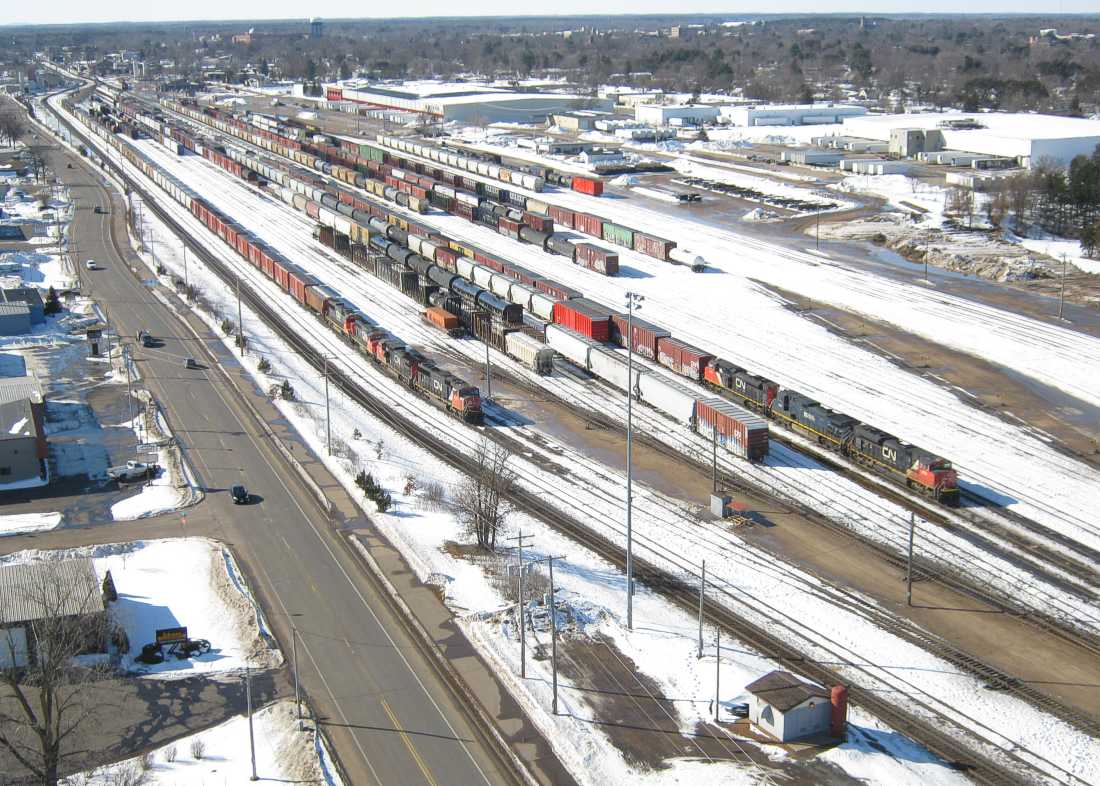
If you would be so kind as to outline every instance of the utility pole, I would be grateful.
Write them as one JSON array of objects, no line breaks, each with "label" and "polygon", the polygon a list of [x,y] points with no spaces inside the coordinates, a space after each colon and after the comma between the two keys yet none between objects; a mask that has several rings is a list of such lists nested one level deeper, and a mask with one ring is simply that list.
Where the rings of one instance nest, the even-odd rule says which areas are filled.
[{"label": "utility pole", "polygon": [[721,664],[720,653],[720,628],[716,627],[716,657],[715,708],[714,719],[716,724],[719,723],[720,713],[720,668]]},{"label": "utility pole", "polygon": [[299,733],[304,730],[301,708],[300,688],[298,666],[298,651],[297,646],[298,633],[296,627],[292,627],[292,652],[293,672],[296,712]]},{"label": "utility pole", "polygon": [[815,241],[816,249],[820,251],[820,212],[816,212],[816,222]]},{"label": "utility pole", "polygon": [[105,333],[108,365],[110,370],[111,356],[110,324],[109,316],[109,312],[105,303],[103,309],[106,326]]},{"label": "utility pole", "polygon": [[907,589],[907,606],[912,606],[912,563],[915,525],[915,514],[911,511],[910,518],[910,522],[908,544],[907,567],[906,575]]},{"label": "utility pole", "polygon": [[[133,411],[133,401],[131,383],[131,377],[128,353],[128,345],[123,345],[122,350],[122,358],[126,369],[127,389],[127,400],[131,425],[133,427],[134,416]],[[135,428],[135,437],[140,443],[140,437],[137,436],[137,431]]]},{"label": "utility pole", "polygon": [[556,606],[553,573],[554,560],[564,560],[565,556],[552,556],[538,561],[548,562],[550,586],[548,609],[551,624],[552,666],[552,714],[558,714],[558,689],[556,647],[557,632],[556,625]]},{"label": "utility pole", "polygon": [[328,372],[329,360],[329,356],[325,353],[324,358],[325,403],[326,407],[326,435],[327,455],[332,456],[331,423],[330,401],[329,390],[329,376]]},{"label": "utility pole", "polygon": [[632,598],[634,589],[633,584],[632,535],[632,404],[634,379],[632,358],[633,352],[633,326],[632,317],[635,310],[640,308],[645,296],[632,292],[626,292],[626,304],[628,319],[627,343],[628,353],[627,410],[627,440],[626,444],[627,458],[626,502],[626,572],[627,594],[627,629],[633,630],[633,619]]},{"label": "utility pole", "polygon": [[246,665],[246,672],[245,676],[246,690],[247,711],[249,730],[249,736],[251,756],[251,763],[252,773],[250,779],[252,781],[258,780],[256,768],[255,746],[252,714],[252,700],[251,679],[250,666]]},{"label": "utility pole", "polygon": [[485,366],[486,388],[486,398],[492,398],[491,387],[491,377],[490,354],[490,348],[487,334],[484,341],[485,345]]},{"label": "utility pole", "polygon": [[238,310],[238,342],[241,356],[243,357],[244,353],[244,339],[242,313],[240,291],[240,279],[239,274],[236,278],[236,291]]},{"label": "utility pole", "polygon": [[1066,300],[1066,255],[1062,254],[1062,289],[1058,293],[1058,322],[1062,321],[1062,308]]},{"label": "utility pole", "polygon": [[521,529],[515,537],[507,539],[517,541],[518,547],[519,569],[518,573],[519,589],[519,623],[520,631],[521,665],[520,674],[521,678],[526,678],[525,667],[526,663],[525,628],[524,585],[524,574],[523,553],[524,541],[530,539],[534,536],[524,534]]},{"label": "utility pole", "polygon": [[703,631],[704,609],[705,590],[706,580],[706,567],[705,560],[703,560],[699,596],[698,631],[698,651],[697,658],[701,659],[703,655]]},{"label": "utility pole", "polygon": [[189,284],[189,275],[187,251],[186,243],[183,247],[184,271],[185,275],[185,300],[189,300],[190,287]]},{"label": "utility pole", "polygon": [[717,417],[712,425],[712,492],[717,495],[718,492],[717,450]]}]

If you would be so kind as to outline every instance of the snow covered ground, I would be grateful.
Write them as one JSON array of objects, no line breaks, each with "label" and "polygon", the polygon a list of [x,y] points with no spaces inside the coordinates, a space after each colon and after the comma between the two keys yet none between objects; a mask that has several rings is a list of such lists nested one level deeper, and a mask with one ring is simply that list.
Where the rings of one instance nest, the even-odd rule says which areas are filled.
[{"label": "snow covered ground", "polygon": [[[266,636],[267,626],[229,551],[219,543],[205,538],[181,538],[102,545],[55,551],[22,551],[0,558],[0,564],[18,564],[35,561],[91,557],[100,580],[110,571],[119,598],[108,607],[115,621],[124,629],[130,645],[129,652],[120,656],[120,667],[142,674],[165,678],[243,671],[246,665],[256,668],[276,667],[282,659],[272,640]],[[211,652],[191,659],[170,658],[161,664],[143,664],[134,660],[144,644],[154,641],[157,629],[185,626],[191,638],[211,641]]]},{"label": "snow covered ground", "polygon": [[[819,656],[835,660],[839,655],[827,642],[839,637],[852,652],[841,657],[855,663],[906,664],[896,669],[877,670],[870,684],[904,695],[935,695],[933,702],[951,706],[959,719],[979,717],[995,719],[997,730],[981,730],[1003,743],[1006,735],[1023,751],[1042,751],[1056,770],[1067,765],[1087,776],[1096,762],[1075,760],[1066,754],[1081,747],[1071,731],[1009,697],[988,695],[975,680],[880,631],[871,624],[851,618],[851,612],[831,604],[821,607],[815,598],[817,581],[800,579],[791,583],[789,569],[781,573],[790,612],[803,620],[802,627],[817,629],[826,621],[828,631],[821,631]],[[334,431],[343,445],[337,452],[345,457],[346,467],[333,460],[345,483],[350,482],[350,471],[366,464],[393,494],[400,511],[411,502],[398,493],[410,471],[423,479],[434,460],[359,415],[337,396],[334,402]],[[281,405],[308,441],[319,447],[323,432],[323,416],[318,405],[323,399],[318,376],[290,354],[246,311],[245,324],[254,350],[277,360],[277,373],[290,375],[304,405]],[[736,588],[729,596],[744,598],[750,586],[772,599],[778,580],[773,562],[760,560],[732,545],[720,549]],[[342,362],[394,406],[409,409],[466,442],[471,440],[468,430],[432,413],[430,407],[409,399],[400,388],[377,375],[370,366],[342,353]],[[653,544],[666,540],[670,525],[683,526],[670,519],[661,496],[648,491],[639,493],[637,535],[662,561],[670,559],[667,552],[656,551]],[[594,488],[571,488],[563,504],[592,512],[592,525],[617,538],[615,530],[621,499],[594,497]],[[558,473],[548,474],[520,460],[522,474],[552,499],[563,493]],[[195,236],[264,291],[264,279],[257,279],[217,241],[196,228]],[[325,334],[309,316],[289,310],[288,318],[315,334],[319,347],[332,345],[334,353],[340,351],[338,340]],[[203,287],[224,302],[215,302],[220,307],[229,307],[229,294],[209,277]],[[363,456],[378,435],[386,447],[378,463]],[[599,577],[612,591],[620,578],[605,571]],[[432,531],[416,518],[394,516],[398,521],[418,525],[417,531]],[[855,682],[866,682],[868,676],[855,666],[850,674]],[[272,226],[287,223],[288,215],[281,212],[271,216]],[[169,208],[186,224],[190,219],[179,207]],[[613,480],[602,485],[604,495],[619,487]],[[181,259],[162,259],[170,268],[182,266]],[[349,433],[356,427],[364,431],[360,442]],[[730,580],[718,578],[717,588],[730,588]],[[685,561],[695,560],[697,552],[680,556]],[[734,561],[740,553],[748,562]],[[682,561],[672,569],[684,570]],[[380,304],[367,309],[374,314]],[[199,275],[192,264],[192,277]],[[690,629],[690,621],[680,626]]]},{"label": "snow covered ground", "polygon": [[[0,536],[20,535],[33,532],[46,531],[58,527],[63,519],[62,514],[58,512],[16,514],[0,515]],[[6,487],[0,487],[1,490]]]},{"label": "snow covered ground", "polygon": [[[78,780],[69,779],[70,786],[116,786],[137,781],[126,779],[144,775],[141,783],[151,786],[235,786],[250,783],[252,774],[248,718],[239,716],[213,728],[191,735],[153,750],[145,757],[137,757],[83,773]],[[279,701],[253,713],[257,783],[322,784],[326,786],[343,786],[327,747],[311,721],[306,721],[306,731],[298,731],[294,701]]]}]

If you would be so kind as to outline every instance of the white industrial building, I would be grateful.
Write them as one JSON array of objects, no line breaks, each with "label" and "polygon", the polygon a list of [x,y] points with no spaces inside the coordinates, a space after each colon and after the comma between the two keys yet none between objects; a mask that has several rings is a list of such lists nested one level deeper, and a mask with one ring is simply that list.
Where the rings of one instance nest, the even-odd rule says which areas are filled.
[{"label": "white industrial building", "polygon": [[782,742],[826,734],[843,735],[847,709],[847,691],[843,688],[830,690],[801,680],[789,672],[776,670],[769,673],[745,687],[750,696],[748,718],[757,728]]},{"label": "white industrial building", "polygon": [[330,101],[350,101],[375,107],[407,111],[432,115],[442,120],[463,123],[542,123],[553,114],[585,109],[606,111],[612,108],[612,101],[571,94],[521,92],[479,84],[427,81],[390,84],[373,84],[359,79],[325,85],[325,96]]},{"label": "white industrial building", "polygon": [[656,126],[668,126],[675,120],[679,124],[689,124],[700,125],[716,121],[720,114],[720,107],[709,105],[676,105],[640,104],[635,107],[635,120]]},{"label": "white industrial building", "polygon": [[780,126],[834,124],[843,122],[848,118],[866,115],[867,109],[861,106],[825,103],[821,104],[780,105],[773,104],[750,106],[722,106],[721,116],[732,125],[744,127],[759,126]]},{"label": "white industrial building", "polygon": [[1100,121],[1047,115],[990,112],[969,114],[957,113],[930,113],[868,116],[844,119],[844,133],[854,136],[890,142],[892,131],[896,142],[903,136],[910,141],[915,135],[924,137],[923,150],[909,149],[908,153],[951,151],[1014,159],[1023,166],[1030,167],[1042,159],[1049,159],[1064,165],[1080,154],[1091,155],[1100,142]]}]

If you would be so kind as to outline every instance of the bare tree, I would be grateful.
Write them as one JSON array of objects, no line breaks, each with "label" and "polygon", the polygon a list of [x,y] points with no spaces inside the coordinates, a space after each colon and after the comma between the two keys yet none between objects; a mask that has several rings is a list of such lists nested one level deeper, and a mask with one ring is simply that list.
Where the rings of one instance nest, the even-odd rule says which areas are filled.
[{"label": "bare tree", "polygon": [[4,107],[0,112],[0,144],[13,145],[18,138],[23,135],[25,128],[24,122],[16,110],[12,107]]},{"label": "bare tree", "polygon": [[[4,656],[0,670],[0,752],[6,751],[38,784],[55,786],[65,765],[78,765],[90,752],[82,746],[83,737],[109,702],[104,693],[93,688],[111,670],[109,664],[87,667],[75,665],[77,655],[106,646],[107,619],[97,582],[72,582],[57,562],[37,563],[19,590],[27,608],[33,609],[35,619],[26,624],[26,642],[14,635],[15,628],[0,629],[0,650]],[[93,612],[73,614],[76,609]]]},{"label": "bare tree", "polygon": [[509,465],[512,454],[502,446],[483,440],[478,446],[474,456],[475,466],[471,472],[460,484],[455,493],[453,503],[458,518],[468,536],[473,537],[479,546],[491,551],[495,549],[497,537],[514,508],[508,497],[516,484],[516,475]]}]

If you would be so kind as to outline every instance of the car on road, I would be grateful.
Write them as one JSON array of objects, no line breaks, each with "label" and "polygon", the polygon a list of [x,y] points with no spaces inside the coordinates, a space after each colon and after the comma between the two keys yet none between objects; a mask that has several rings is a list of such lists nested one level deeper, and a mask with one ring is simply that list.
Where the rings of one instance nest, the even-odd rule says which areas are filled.
[{"label": "car on road", "polygon": [[194,358],[188,357],[185,361],[185,368],[190,369],[199,369],[200,367]]},{"label": "car on road", "polygon": [[157,346],[158,342],[153,336],[146,331],[140,330],[137,335],[138,342],[144,347],[152,347]]},{"label": "car on road", "polygon": [[92,259],[88,259],[85,263],[86,268],[89,270],[97,270],[98,268],[97,263]]},{"label": "car on road", "polygon": [[245,487],[245,486],[239,484],[233,486],[231,489],[231,496],[234,504],[248,504],[251,498],[251,496]]},{"label": "car on road", "polygon": [[101,205],[96,205],[93,211],[97,214],[107,214],[108,210]]}]

